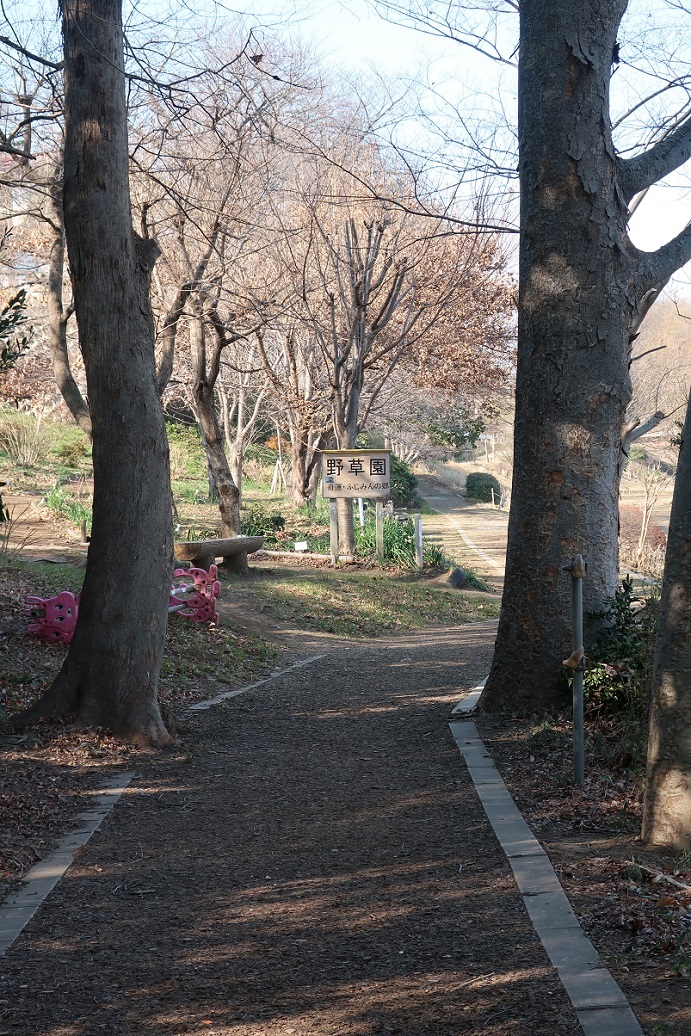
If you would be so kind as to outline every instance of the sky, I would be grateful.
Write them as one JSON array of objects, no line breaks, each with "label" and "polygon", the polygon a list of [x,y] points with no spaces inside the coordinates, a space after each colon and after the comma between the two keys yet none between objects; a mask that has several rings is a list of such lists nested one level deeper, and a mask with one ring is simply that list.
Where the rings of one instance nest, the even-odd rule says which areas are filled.
[{"label": "sky", "polygon": [[[474,60],[471,52],[456,43],[424,35],[409,28],[393,25],[378,17],[364,0],[324,0],[320,3],[301,3],[297,0],[260,0],[251,5],[250,19],[266,20],[267,32],[273,32],[272,24],[282,26],[281,32],[290,37],[310,40],[326,67],[340,67],[351,71],[360,67],[365,73],[371,65],[384,75],[409,74],[430,64],[434,78],[444,91],[454,80],[471,80],[477,84],[487,83],[486,89],[491,90],[486,61]],[[691,218],[691,190],[687,189],[684,176],[678,176],[669,183],[653,187],[631,220],[630,231],[633,242],[639,248],[652,251],[681,231]],[[675,279],[675,289],[684,294],[691,294],[691,273],[683,273]]]},{"label": "sky", "polygon": [[[385,76],[403,75],[423,78],[427,67],[440,94],[460,103],[460,108],[479,104],[490,105],[498,95],[509,110],[509,119],[515,106],[515,86],[510,72],[504,75],[499,88],[497,77],[501,68],[491,61],[475,57],[472,51],[455,43],[392,24],[379,17],[365,0],[181,0],[196,17],[208,6],[217,12],[225,10],[230,15],[242,14],[248,27],[255,27],[260,38],[262,34],[307,42],[319,56],[324,69],[342,69],[351,73],[361,68],[364,75],[370,75],[373,69]],[[684,182],[689,179],[685,174],[652,189],[632,219],[630,230],[634,244],[645,250],[653,250],[682,230],[691,217],[691,191]],[[631,0],[629,8],[643,8],[653,22],[661,17],[655,7],[663,0]],[[171,0],[136,0],[137,4],[159,12]],[[675,278],[686,294],[691,294],[691,271]],[[36,0],[7,0],[26,12]],[[405,132],[418,132],[415,126],[408,123]],[[483,89],[487,97],[477,99]]]}]

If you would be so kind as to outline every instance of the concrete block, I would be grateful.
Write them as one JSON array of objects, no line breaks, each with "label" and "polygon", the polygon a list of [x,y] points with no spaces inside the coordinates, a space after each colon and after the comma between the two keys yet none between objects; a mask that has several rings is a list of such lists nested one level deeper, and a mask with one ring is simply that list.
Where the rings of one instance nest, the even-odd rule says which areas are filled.
[{"label": "concrete block", "polygon": [[449,725],[452,735],[463,751],[463,743],[467,741],[476,743],[480,746],[484,748],[484,743],[480,740],[477,729],[474,723],[470,721],[451,721]]},{"label": "concrete block", "polygon": [[509,861],[517,884],[523,895],[538,895],[548,893],[555,893],[561,891],[561,887],[555,872],[546,856],[512,856]]},{"label": "concrete block", "polygon": [[[475,788],[490,821],[506,819],[510,819],[515,823],[522,821],[522,816],[512,797],[505,786],[496,786],[489,784],[478,784]],[[528,833],[527,825],[523,822]]]},{"label": "concrete block", "polygon": [[582,1029],[583,1036],[644,1036],[643,1030],[637,1020],[631,1008],[627,1007],[607,1008],[577,1011],[577,1016]]},{"label": "concrete block", "polygon": [[546,929],[538,933],[552,964],[558,968],[579,969],[587,973],[594,968],[602,967],[602,963],[594,947],[581,928],[568,927]]},{"label": "concrete block", "polygon": [[560,891],[524,897],[524,904],[532,923],[540,937],[550,929],[575,928],[580,928],[578,920],[572,909],[566,896],[560,888]]},{"label": "concrete block", "polygon": [[589,969],[563,967],[557,969],[559,977],[574,1007],[578,1011],[585,1009],[597,1009],[627,1007],[628,1003],[623,993],[604,965]]},{"label": "concrete block", "polygon": [[499,819],[489,818],[494,831],[500,842],[502,848],[508,858],[523,856],[547,856],[540,843],[536,840],[528,826],[519,814],[518,819],[511,817],[506,817]]}]

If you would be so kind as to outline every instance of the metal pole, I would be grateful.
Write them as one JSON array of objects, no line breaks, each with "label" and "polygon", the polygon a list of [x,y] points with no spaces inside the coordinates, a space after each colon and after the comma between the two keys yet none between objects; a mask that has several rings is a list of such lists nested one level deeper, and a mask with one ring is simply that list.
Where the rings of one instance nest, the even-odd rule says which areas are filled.
[{"label": "metal pole", "polygon": [[383,504],[381,500],[376,500],[375,509],[375,529],[376,555],[379,561],[383,563],[384,557],[384,531],[383,508]]},{"label": "metal pole", "polygon": [[329,499],[329,505],[330,527],[330,549],[332,564],[336,564],[339,560],[338,545],[338,511],[336,499]]},{"label": "metal pole", "polygon": [[362,497],[358,498],[358,502],[359,520],[361,528],[364,527],[365,522],[364,513],[364,502]]},{"label": "metal pole", "polygon": [[588,569],[581,555],[577,554],[570,566],[565,566],[564,570],[570,572],[572,577],[572,656],[564,664],[573,670],[572,694],[573,698],[574,781],[578,786],[584,783],[584,723],[583,676],[585,661],[583,638],[583,579]]},{"label": "metal pole", "polygon": [[422,533],[422,517],[420,513],[416,513],[414,516],[414,535],[416,559],[416,563],[419,568],[423,568],[423,556]]}]

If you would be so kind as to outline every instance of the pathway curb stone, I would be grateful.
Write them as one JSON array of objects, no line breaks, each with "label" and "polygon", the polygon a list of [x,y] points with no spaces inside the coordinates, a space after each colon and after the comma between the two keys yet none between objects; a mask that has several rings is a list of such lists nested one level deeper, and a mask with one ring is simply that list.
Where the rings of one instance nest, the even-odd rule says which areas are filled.
[{"label": "pathway curb stone", "polygon": [[237,689],[224,692],[212,698],[201,701],[190,706],[185,712],[190,713],[205,711],[218,704],[261,686],[266,683],[285,675],[296,669],[304,667],[324,658],[327,654],[321,653],[296,662],[284,669],[273,673],[266,677]]},{"label": "pathway curb stone", "polygon": [[[473,722],[456,718],[450,721],[449,728],[465,761],[489,821],[508,860],[532,924],[573,1005],[585,1036],[643,1036],[643,1031],[622,991],[602,962],[594,947],[581,928],[547,855],[522,817],[492,760]],[[475,688],[454,708],[452,716],[461,716],[474,710],[484,687],[484,683]]]},{"label": "pathway curb stone", "polygon": [[88,841],[115,805],[135,775],[132,771],[126,771],[108,779],[102,786],[94,807],[78,815],[77,819],[81,821],[80,826],[62,838],[54,852],[34,866],[24,877],[22,886],[5,900],[0,908],[0,958],[5,953],[73,862],[76,854]]}]

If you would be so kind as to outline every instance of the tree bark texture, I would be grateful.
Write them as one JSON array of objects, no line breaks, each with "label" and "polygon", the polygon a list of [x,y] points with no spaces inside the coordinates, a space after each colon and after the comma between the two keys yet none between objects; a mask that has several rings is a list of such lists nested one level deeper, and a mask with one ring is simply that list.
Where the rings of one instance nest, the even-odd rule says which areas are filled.
[{"label": "tree bark texture", "polygon": [[149,298],[150,273],[158,253],[151,242],[143,241],[133,232],[130,205],[122,23],[120,3],[113,0],[62,0],[66,123],[64,205],[65,225],[79,335],[84,357],[93,429],[94,497],[92,535],[77,627],[62,670],[38,706],[39,714],[76,711],[79,723],[103,726],[136,741],[159,744],[170,740],[157,705],[157,688],[166,630],[173,552],[167,439],[155,380],[153,322]]},{"label": "tree bark texture", "polygon": [[291,424],[289,428],[291,465],[291,494],[293,503],[299,506],[314,504],[316,495],[315,486],[319,479],[319,471],[320,451],[325,448],[327,436],[305,424]]},{"label": "tree bark texture", "polygon": [[615,591],[618,575],[618,501],[622,428],[631,391],[628,367],[630,325],[646,281],[638,269],[640,255],[627,238],[627,197],[620,184],[621,169],[612,141],[609,111],[609,84],[613,49],[627,0],[522,0],[519,78],[520,217],[519,338],[516,398],[515,455],[505,586],[496,651],[483,702],[490,709],[519,704],[546,707],[556,704],[564,684],[560,663],[570,653],[569,578],[560,569],[578,552],[589,562],[584,588],[585,609],[598,611]]},{"label": "tree bark texture", "polygon": [[671,513],[654,663],[647,773],[642,835],[647,842],[672,846],[681,850],[691,850],[691,400],[683,431]]},{"label": "tree bark texture", "polygon": [[92,426],[89,408],[72,373],[67,346],[67,328],[70,312],[65,310],[63,302],[63,285],[65,269],[65,248],[62,187],[62,168],[57,171],[50,187],[50,204],[53,238],[49,255],[49,265],[47,305],[49,321],[49,338],[52,363],[56,383],[64,401],[78,426],[91,440]]}]

